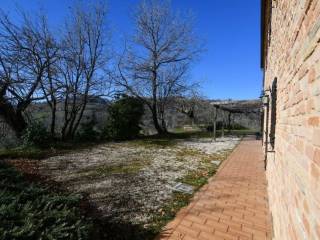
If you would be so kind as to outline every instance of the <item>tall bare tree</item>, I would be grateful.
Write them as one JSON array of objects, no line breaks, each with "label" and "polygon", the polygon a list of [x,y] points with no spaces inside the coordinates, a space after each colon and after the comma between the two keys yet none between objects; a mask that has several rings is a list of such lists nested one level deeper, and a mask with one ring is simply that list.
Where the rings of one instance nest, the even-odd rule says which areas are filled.
[{"label": "tall bare tree", "polygon": [[107,38],[105,25],[106,9],[104,3],[100,2],[96,4],[79,4],[72,11],[71,16],[67,19],[65,29],[54,34],[49,27],[45,16],[35,17],[22,13],[22,23],[15,24],[7,15],[1,12],[0,17],[0,115],[14,130],[19,137],[27,126],[25,118],[26,109],[34,102],[46,100],[51,112],[50,130],[53,137],[56,132],[56,114],[58,104],[63,103],[64,107],[64,120],[61,134],[63,138],[73,138],[79,126],[88,102],[91,96],[103,95],[111,88],[105,72],[109,54],[105,45]]},{"label": "tall bare tree", "polygon": [[61,134],[63,138],[73,138],[78,128],[91,94],[94,94],[96,88],[103,79],[102,72],[107,61],[104,35],[106,10],[104,5],[98,4],[93,5],[86,9],[82,6],[78,6],[74,9],[70,19],[66,26],[66,34],[63,41],[63,48],[62,52],[63,58],[60,69],[62,74],[64,90],[63,89],[64,109],[64,123]]},{"label": "tall bare tree", "polygon": [[125,90],[132,95],[137,97],[144,102],[151,112],[154,126],[159,134],[167,132],[165,120],[166,109],[172,97],[184,95],[182,94],[191,87],[186,78],[190,64],[198,55],[201,51],[201,47],[193,30],[193,20],[191,16],[187,15],[179,15],[173,12],[169,1],[163,1],[152,0],[150,1],[142,1],[138,6],[133,17],[136,27],[133,39],[120,58],[118,65],[119,75],[116,81],[117,85]]},{"label": "tall bare tree", "polygon": [[[5,13],[1,12],[0,15],[0,99],[0,114],[3,118],[15,131],[19,137],[27,125],[24,115],[26,108],[34,101],[45,98],[39,91],[39,86],[45,73],[46,68],[50,67],[51,59],[56,51],[51,51],[50,47],[45,47],[49,40],[45,34],[41,31],[43,22],[34,22],[30,20],[31,18],[24,14],[22,23],[18,25],[12,22]],[[48,54],[44,50],[49,50]]]},{"label": "tall bare tree", "polygon": [[59,62],[61,58],[61,52],[59,39],[56,39],[53,34],[50,30],[48,26],[46,17],[42,15],[41,19],[42,23],[41,28],[41,34],[45,37],[46,41],[44,43],[44,58],[47,59],[48,63],[47,67],[45,69],[45,73],[40,83],[40,87],[42,91],[48,105],[51,111],[50,132],[53,139],[55,137],[56,127],[56,118],[57,106],[59,98],[59,89],[63,88],[59,77],[60,77],[59,70]]}]

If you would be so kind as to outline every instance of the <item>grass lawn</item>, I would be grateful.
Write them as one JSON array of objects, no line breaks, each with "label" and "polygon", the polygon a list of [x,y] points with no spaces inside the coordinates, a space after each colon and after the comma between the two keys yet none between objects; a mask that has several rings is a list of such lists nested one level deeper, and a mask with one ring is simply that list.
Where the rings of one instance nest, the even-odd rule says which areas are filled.
[{"label": "grass lawn", "polygon": [[[77,150],[87,149],[96,146],[102,143],[88,142],[57,142],[46,148],[42,148],[30,146],[22,146],[8,149],[0,148],[0,159],[17,159],[21,158],[34,159],[41,159],[57,155],[64,154]],[[177,139],[202,138],[212,138],[212,133],[205,131],[201,131],[197,130],[193,131],[184,131],[182,128],[178,128],[167,134],[161,136],[157,135],[147,136],[142,136],[138,139],[132,141],[136,143],[144,145],[147,144],[163,146],[167,146],[174,145],[177,141]],[[234,135],[239,137],[244,136],[250,134],[256,134],[257,131],[253,130],[243,129],[245,130],[232,130],[229,132],[225,131],[225,135]],[[217,137],[221,136],[221,130],[217,130]]]},{"label": "grass lawn", "polygon": [[[187,205],[193,195],[174,191],[173,186],[180,182],[191,185],[195,191],[208,182],[208,178],[214,175],[218,167],[212,163],[213,159],[223,161],[229,154],[239,141],[240,137],[232,137],[218,138],[216,143],[212,141],[210,132],[176,132],[163,136],[151,136],[129,141],[101,143],[97,145],[83,146],[77,146],[59,147],[54,150],[31,150],[35,152],[40,151],[39,160],[7,160],[23,171],[23,166],[28,162],[32,165],[36,165],[36,172],[40,173],[43,177],[63,187],[63,192],[68,192],[73,196],[86,196],[91,209],[89,214],[91,219],[88,223],[82,218],[78,207],[79,199],[68,204],[68,200],[62,209],[73,208],[73,215],[81,219],[81,223],[88,227],[85,231],[90,231],[90,225],[95,231],[94,239],[153,239],[165,224],[172,219],[180,208]],[[59,194],[45,185],[43,196]],[[25,151],[22,155],[7,155],[11,158],[28,156]],[[17,188],[14,194],[19,194],[21,188]],[[24,188],[29,184],[23,180]],[[38,219],[46,217],[39,214]],[[35,209],[39,203],[35,201]],[[53,205],[54,209],[61,206]],[[31,154],[31,158],[38,156]],[[30,203],[22,202],[22,205]],[[38,208],[44,207],[40,204]],[[42,187],[37,183],[38,188]],[[238,135],[246,134],[242,132]],[[20,178],[19,173],[15,172]]]},{"label": "grass lawn", "polygon": [[77,194],[68,194],[52,190],[37,183],[28,181],[21,173],[17,172],[14,168],[3,163],[0,163],[0,239],[4,240],[21,239],[88,239],[93,230],[92,222],[81,213],[80,208],[81,196]]},{"label": "grass lawn", "polygon": [[87,148],[95,146],[99,143],[91,142],[56,142],[51,145],[51,146],[43,148],[34,146],[21,146],[13,148],[0,148],[0,160],[5,159],[17,159],[21,158],[34,159],[41,159],[45,158],[59,154],[67,154],[67,153],[72,151],[84,149],[89,149]]}]

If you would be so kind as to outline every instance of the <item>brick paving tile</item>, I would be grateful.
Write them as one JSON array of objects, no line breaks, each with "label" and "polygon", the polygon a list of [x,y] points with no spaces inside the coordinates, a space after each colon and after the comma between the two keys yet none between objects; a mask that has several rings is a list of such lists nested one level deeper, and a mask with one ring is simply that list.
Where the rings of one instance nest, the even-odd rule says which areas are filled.
[{"label": "brick paving tile", "polygon": [[225,239],[236,240],[247,239],[251,240],[258,239],[271,239],[271,223],[268,205],[267,186],[265,175],[261,142],[256,140],[251,137],[246,137],[241,142],[227,159],[221,166],[217,174],[209,180],[207,184],[200,189],[195,195],[192,201],[187,207],[180,210],[175,219],[166,226],[156,239],[159,240],[214,240]]}]

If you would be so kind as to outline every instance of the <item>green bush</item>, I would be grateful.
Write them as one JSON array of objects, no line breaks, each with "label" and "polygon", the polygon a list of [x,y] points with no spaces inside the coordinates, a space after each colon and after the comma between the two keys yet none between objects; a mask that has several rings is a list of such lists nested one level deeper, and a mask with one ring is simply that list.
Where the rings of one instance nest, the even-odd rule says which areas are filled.
[{"label": "green bush", "polygon": [[35,122],[30,123],[23,133],[22,136],[23,144],[27,146],[46,146],[50,143],[51,139],[50,134],[47,130],[47,128],[40,122],[35,121]]},{"label": "green bush", "polygon": [[100,136],[99,132],[95,129],[97,122],[95,118],[93,118],[89,121],[81,124],[81,127],[78,133],[77,134],[76,139],[79,141],[95,141],[99,140],[99,136]]},{"label": "green bush", "polygon": [[141,119],[144,113],[144,106],[139,99],[130,96],[124,95],[120,95],[116,100],[108,109],[109,116],[106,128],[104,132],[106,138],[122,140],[120,139],[131,139],[136,137],[139,133],[141,129],[140,126]]},{"label": "green bush", "polygon": [[54,239],[89,239],[89,235],[92,229],[92,225],[90,221],[81,216],[79,209],[80,195],[69,195],[51,192],[48,189],[41,187],[37,184],[31,184],[25,180],[23,176],[14,169],[4,164],[0,164],[0,240],[14,240],[41,239],[45,240]]}]

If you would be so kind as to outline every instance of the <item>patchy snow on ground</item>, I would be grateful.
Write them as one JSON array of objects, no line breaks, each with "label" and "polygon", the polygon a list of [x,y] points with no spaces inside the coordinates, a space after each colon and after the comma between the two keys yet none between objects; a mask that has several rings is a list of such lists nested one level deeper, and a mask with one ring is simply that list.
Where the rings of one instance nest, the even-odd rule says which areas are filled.
[{"label": "patchy snow on ground", "polygon": [[108,143],[92,148],[60,156],[52,157],[41,161],[41,171],[56,181],[60,182],[69,189],[74,192],[83,192],[88,194],[89,198],[98,208],[104,216],[117,220],[124,221],[128,221],[134,224],[147,224],[155,213],[172,197],[173,187],[177,184],[178,180],[182,178],[190,172],[204,167],[202,160],[204,158],[211,158],[215,154],[232,149],[236,146],[240,139],[236,137],[224,137],[213,141],[208,138],[180,140],[175,145],[165,146],[161,146],[137,144],[133,141],[118,143]]}]

